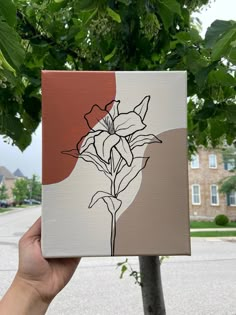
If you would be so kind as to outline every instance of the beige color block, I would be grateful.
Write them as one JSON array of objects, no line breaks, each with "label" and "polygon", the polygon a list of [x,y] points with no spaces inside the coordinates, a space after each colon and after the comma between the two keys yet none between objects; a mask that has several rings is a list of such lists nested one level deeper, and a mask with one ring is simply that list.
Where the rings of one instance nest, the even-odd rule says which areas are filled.
[{"label": "beige color block", "polygon": [[160,147],[150,145],[145,152],[145,156],[152,156],[143,174],[141,186],[135,199],[127,211],[124,212],[118,220],[117,225],[116,255],[137,255],[146,255],[157,252],[161,255],[167,255],[190,254],[189,229],[189,219],[186,210],[188,207],[188,194],[187,189],[182,189],[188,185],[187,162],[186,156],[182,153],[186,151],[186,129],[177,129],[162,133],[158,136],[163,142]]}]

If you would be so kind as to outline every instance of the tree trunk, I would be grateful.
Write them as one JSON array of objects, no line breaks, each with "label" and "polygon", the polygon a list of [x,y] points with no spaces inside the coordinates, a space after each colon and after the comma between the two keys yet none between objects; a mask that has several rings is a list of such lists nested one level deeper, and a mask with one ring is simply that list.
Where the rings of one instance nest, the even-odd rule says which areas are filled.
[{"label": "tree trunk", "polygon": [[139,256],[140,269],[142,286],[142,293],[143,301],[144,315],[166,315],[165,306],[161,278],[160,263],[159,256]]}]

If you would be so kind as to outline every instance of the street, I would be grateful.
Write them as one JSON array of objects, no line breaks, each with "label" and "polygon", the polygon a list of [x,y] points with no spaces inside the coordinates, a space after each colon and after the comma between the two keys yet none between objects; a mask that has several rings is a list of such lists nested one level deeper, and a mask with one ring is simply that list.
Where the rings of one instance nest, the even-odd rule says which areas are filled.
[{"label": "street", "polygon": [[[162,279],[166,305],[167,315],[236,315],[236,238],[219,239],[213,238],[206,239],[196,238],[192,240],[192,257],[172,257],[165,259],[162,265]],[[142,302],[140,287],[134,283],[134,279],[126,273],[123,279],[119,279],[120,270],[116,268],[117,263],[123,261],[125,257],[116,257],[114,258],[84,258],[72,279],[65,289],[55,298],[48,311],[47,315],[123,315],[143,315]],[[34,207],[0,214],[0,297],[4,294],[14,277],[18,262],[18,253],[17,244],[20,237],[40,215],[41,207]],[[138,257],[129,257],[129,262],[134,270],[138,270]]]}]

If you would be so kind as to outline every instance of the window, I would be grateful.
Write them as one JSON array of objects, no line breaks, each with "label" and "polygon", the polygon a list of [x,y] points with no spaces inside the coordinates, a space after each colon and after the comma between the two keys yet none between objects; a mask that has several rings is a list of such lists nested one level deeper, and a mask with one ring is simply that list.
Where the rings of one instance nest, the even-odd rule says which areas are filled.
[{"label": "window", "polygon": [[231,192],[227,194],[227,205],[230,206],[236,206],[236,191],[231,191]]},{"label": "window", "polygon": [[192,186],[192,204],[195,205],[200,205],[201,201],[200,194],[200,185],[196,184],[195,184],[193,185]]},{"label": "window", "polygon": [[199,168],[199,155],[192,155],[191,160],[191,168],[196,169],[194,168]]},{"label": "window", "polygon": [[210,186],[211,196],[211,205],[219,205],[219,202],[218,189],[217,185],[212,185]]},{"label": "window", "polygon": [[226,170],[230,170],[228,171],[235,169],[236,165],[235,164],[235,159],[231,158],[233,159],[227,159],[224,163],[224,169]]},{"label": "window", "polygon": [[210,154],[209,157],[209,168],[217,168],[217,158],[215,154]]}]

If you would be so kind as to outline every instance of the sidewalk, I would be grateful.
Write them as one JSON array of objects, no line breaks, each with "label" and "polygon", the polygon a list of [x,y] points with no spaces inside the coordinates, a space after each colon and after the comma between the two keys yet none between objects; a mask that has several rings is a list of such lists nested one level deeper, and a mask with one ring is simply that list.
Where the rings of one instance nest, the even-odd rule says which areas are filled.
[{"label": "sidewalk", "polygon": [[193,228],[189,230],[192,232],[202,232],[217,231],[236,231],[236,228]]}]

